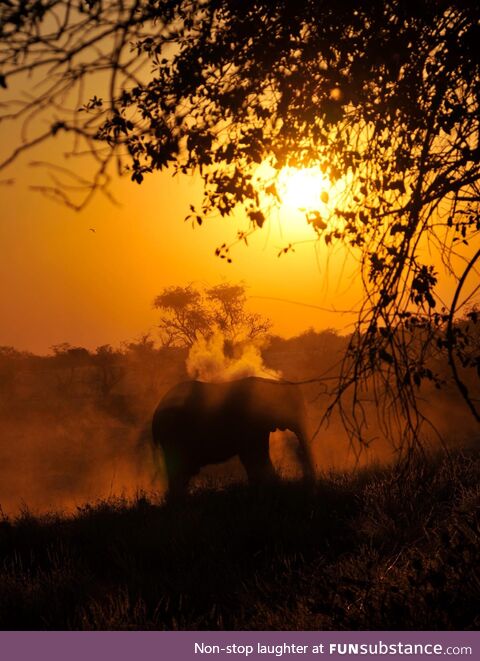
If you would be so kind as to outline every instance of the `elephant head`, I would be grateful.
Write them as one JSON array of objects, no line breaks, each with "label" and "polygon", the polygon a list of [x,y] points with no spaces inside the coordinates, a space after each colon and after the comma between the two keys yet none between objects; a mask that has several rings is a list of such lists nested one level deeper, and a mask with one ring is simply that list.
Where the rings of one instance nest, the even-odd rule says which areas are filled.
[{"label": "elephant head", "polygon": [[269,457],[269,433],[278,429],[283,430],[288,429],[295,433],[298,439],[298,455],[305,477],[311,481],[314,477],[314,466],[305,428],[305,407],[300,389],[297,385],[258,377],[250,377],[221,383],[206,383],[198,381],[189,381],[176,385],[164,396],[154,413],[152,427],[154,444],[163,449],[170,494],[179,494],[185,491],[189,481],[204,465],[224,462],[237,454],[245,468],[250,482],[266,481],[274,477],[274,470]]}]

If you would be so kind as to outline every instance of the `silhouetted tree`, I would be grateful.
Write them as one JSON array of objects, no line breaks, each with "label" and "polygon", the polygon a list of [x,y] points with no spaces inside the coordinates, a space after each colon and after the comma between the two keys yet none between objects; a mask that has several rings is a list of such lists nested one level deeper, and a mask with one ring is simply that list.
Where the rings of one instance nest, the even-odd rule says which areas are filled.
[{"label": "silhouetted tree", "polygon": [[154,307],[161,311],[161,318],[159,328],[163,346],[172,346],[189,347],[201,337],[206,338],[219,331],[232,349],[235,344],[252,340],[267,333],[271,326],[271,322],[260,314],[245,311],[247,299],[244,285],[240,284],[236,285],[225,283],[201,291],[190,285],[186,287],[167,287],[154,301]]},{"label": "silhouetted tree", "polygon": [[190,346],[201,336],[209,332],[211,321],[210,312],[204,308],[201,293],[190,285],[186,287],[166,287],[161,294],[154,299],[153,306],[162,311],[159,327],[161,339],[164,346]]},{"label": "silhouetted tree", "polygon": [[[466,307],[465,284],[480,255],[475,240],[479,230],[480,116],[479,4],[473,0],[419,0],[415,3],[373,0],[367,4],[326,0],[244,0],[122,0],[9,0],[0,8],[0,86],[10,89],[27,74],[42,73],[45,85],[16,104],[2,105],[0,120],[23,119],[27,128],[40,125],[31,119],[47,109],[53,117],[47,130],[24,135],[24,140],[3,162],[8,164],[25,149],[61,132],[74,135],[73,154],[89,149],[98,164],[93,182],[78,178],[86,193],[81,207],[97,188],[108,194],[108,169],[111,162],[140,184],[147,173],[168,167],[184,173],[199,172],[205,184],[202,206],[191,208],[191,218],[200,224],[213,210],[224,216],[243,206],[251,222],[251,232],[263,226],[270,207],[279,203],[277,175],[284,166],[317,168],[343,191],[333,204],[326,198],[306,216],[321,242],[346,244],[359,261],[365,294],[333,401],[342,408],[348,429],[362,441],[365,431],[361,400],[366,382],[381,402],[380,411],[395,411],[407,441],[415,440],[422,418],[415,402],[422,380],[436,380],[427,363],[436,350],[447,353],[454,379],[475,418],[480,417],[458,365],[459,334],[454,316]],[[101,71],[110,73],[107,91],[77,102],[85,78]],[[439,259],[458,284],[452,302],[442,302],[437,287]],[[72,204],[58,170],[56,184],[42,190]],[[218,248],[219,256],[229,259],[231,245]],[[67,98],[72,100],[72,113],[63,111]]]}]

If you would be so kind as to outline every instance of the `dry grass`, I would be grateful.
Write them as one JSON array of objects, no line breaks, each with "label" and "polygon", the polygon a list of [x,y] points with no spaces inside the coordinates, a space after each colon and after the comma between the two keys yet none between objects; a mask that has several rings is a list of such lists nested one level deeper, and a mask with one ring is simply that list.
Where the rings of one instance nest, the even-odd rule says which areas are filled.
[{"label": "dry grass", "polygon": [[477,629],[480,624],[477,606],[480,602],[479,523],[480,456],[469,453],[428,463],[419,463],[403,473],[395,469],[324,476],[313,495],[297,482],[286,482],[266,490],[252,490],[243,485],[194,492],[184,504],[158,505],[141,496],[134,502],[118,500],[93,503],[82,508],[73,516],[50,515],[38,519],[25,512],[16,519],[4,518],[0,525],[0,627],[4,629],[338,629]]}]

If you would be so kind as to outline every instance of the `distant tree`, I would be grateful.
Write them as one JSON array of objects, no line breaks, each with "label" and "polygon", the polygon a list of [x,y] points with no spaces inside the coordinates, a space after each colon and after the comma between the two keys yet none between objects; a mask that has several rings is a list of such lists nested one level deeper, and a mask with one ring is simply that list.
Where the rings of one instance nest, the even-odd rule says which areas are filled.
[{"label": "distant tree", "polygon": [[155,342],[151,337],[149,333],[146,333],[136,340],[124,343],[124,347],[125,353],[129,353],[143,361],[144,360],[148,360],[156,353]]},{"label": "distant tree", "polygon": [[77,367],[86,365],[90,363],[91,355],[87,349],[83,347],[72,346],[69,342],[66,342],[54,345],[51,348],[51,349],[58,364],[70,367],[70,366]]},{"label": "distant tree", "polygon": [[121,362],[122,357],[120,352],[115,350],[110,344],[97,347],[95,353],[92,357],[92,361],[96,368],[95,382],[102,397],[108,397],[113,389],[124,377],[125,369]]},{"label": "distant tree", "polygon": [[185,287],[169,287],[164,289],[161,294],[156,297],[153,303],[154,307],[162,312],[159,326],[161,341],[164,346],[190,346],[201,336],[208,334],[211,326],[211,313],[203,307],[202,294],[191,286]]},{"label": "distant tree", "polygon": [[[155,341],[148,332],[137,339],[123,344],[124,359],[128,367],[127,382],[129,377],[134,377],[136,394],[143,392],[147,397],[152,393],[158,396],[159,384],[165,381],[166,376],[170,370],[171,366],[171,356],[167,356],[162,348],[157,347]],[[183,359],[179,362],[183,363]]]},{"label": "distant tree", "polygon": [[56,372],[57,385],[60,391],[71,391],[75,384],[76,378],[76,374],[79,368],[87,366],[91,364],[91,354],[86,348],[73,346],[66,342],[54,345],[51,348],[54,355],[53,362]]},{"label": "distant tree", "polygon": [[271,329],[271,321],[260,314],[247,312],[245,308],[247,301],[245,286],[241,284],[236,285],[224,283],[205,290],[206,299],[210,304],[212,312],[213,327],[219,329],[225,337],[233,343],[241,341],[250,341],[265,335]]},{"label": "distant tree", "polygon": [[[345,245],[358,260],[365,293],[334,396],[350,432],[362,441],[367,430],[360,399],[366,385],[383,403],[378,410],[397,420],[409,447],[416,442],[423,419],[416,402],[422,381],[436,379],[427,363],[436,352],[442,352],[450,364],[454,381],[473,415],[480,422],[480,412],[464,381],[457,318],[467,310],[467,280],[473,278],[480,253],[478,248],[480,183],[480,7],[477,0],[382,1],[284,0],[157,0],[9,0],[0,7],[0,86],[5,87],[0,123],[24,120],[23,140],[3,161],[4,167],[28,148],[59,134],[73,135],[72,155],[89,150],[96,164],[92,182],[79,175],[74,186],[57,164],[52,185],[43,187],[45,193],[81,207],[97,189],[108,194],[110,164],[139,184],[149,172],[169,167],[183,173],[199,172],[204,181],[204,197],[199,209],[192,206],[190,218],[199,224],[214,211],[226,217],[242,207],[251,221],[251,232],[263,227],[270,207],[279,203],[278,176],[283,167],[315,168],[344,191],[332,206],[327,195],[317,209],[308,210],[307,219],[321,242]],[[106,91],[77,102],[85,80],[100,72],[110,74]],[[438,263],[452,275],[457,285],[452,301],[443,301],[438,285]],[[28,96],[9,96],[9,89],[28,79]],[[203,333],[204,319],[192,320],[192,333]],[[74,204],[69,193],[80,188],[86,196]],[[43,75],[42,87],[32,87],[29,75]],[[218,248],[218,256],[230,259],[231,245]],[[35,119],[42,113],[51,117],[47,128]],[[63,109],[70,98],[71,112]]]},{"label": "distant tree", "polygon": [[334,330],[329,329],[321,331],[310,329],[298,335],[288,338],[276,336],[270,337],[268,344],[262,353],[265,363],[270,367],[281,372],[286,379],[300,381],[313,379],[322,373],[324,387],[320,390],[328,389],[328,385],[337,380],[340,369],[340,362],[345,353],[349,340],[348,336],[343,336]]},{"label": "distant tree", "polygon": [[220,332],[225,339],[227,351],[237,343],[244,341],[251,341],[267,333],[271,325],[270,321],[258,314],[245,311],[246,299],[245,285],[235,285],[224,283],[202,291],[191,286],[165,288],[161,294],[154,299],[154,307],[162,311],[159,327],[163,346],[172,346],[189,347],[201,337],[207,338],[215,332]]}]

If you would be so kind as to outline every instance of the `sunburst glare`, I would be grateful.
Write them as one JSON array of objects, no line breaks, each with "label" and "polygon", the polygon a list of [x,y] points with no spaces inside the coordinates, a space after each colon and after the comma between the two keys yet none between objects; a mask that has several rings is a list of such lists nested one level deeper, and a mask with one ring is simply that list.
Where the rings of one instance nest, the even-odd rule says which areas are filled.
[{"label": "sunburst glare", "polygon": [[278,182],[278,192],[283,205],[290,210],[297,210],[306,211],[314,209],[321,209],[328,203],[330,195],[331,184],[327,176],[321,172],[319,168],[308,168],[300,169],[292,167],[284,167],[279,175]]}]

